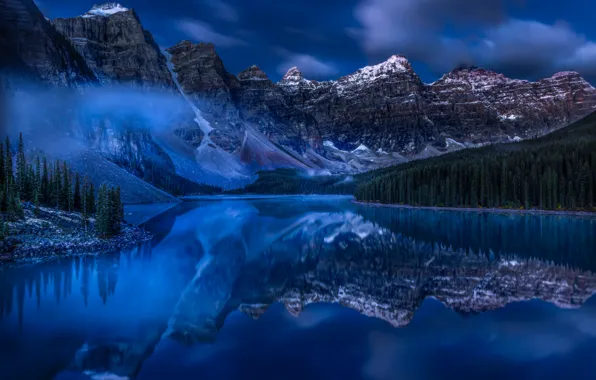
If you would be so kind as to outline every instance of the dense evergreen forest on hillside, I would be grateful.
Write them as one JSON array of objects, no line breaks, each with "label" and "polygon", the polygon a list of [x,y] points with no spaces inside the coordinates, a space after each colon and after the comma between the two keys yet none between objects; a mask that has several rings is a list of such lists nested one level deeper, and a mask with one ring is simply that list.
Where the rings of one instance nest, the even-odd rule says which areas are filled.
[{"label": "dense evergreen forest on hillside", "polygon": [[416,161],[367,173],[372,179],[361,183],[355,193],[357,199],[363,201],[421,206],[472,207],[541,209],[594,210],[596,198],[596,113],[568,127],[538,139],[518,143],[497,145],[476,149],[469,149],[442,156],[420,161]]},{"label": "dense evergreen forest on hillside", "polygon": [[106,185],[102,185],[96,198],[94,186],[88,179],[82,177],[68,166],[66,162],[56,161],[51,163],[45,158],[36,157],[31,163],[27,159],[22,134],[19,139],[16,154],[14,155],[10,140],[6,138],[5,142],[0,144],[0,240],[10,233],[7,222],[24,218],[23,204],[30,204],[38,215],[39,207],[52,208],[67,212],[77,212],[82,214],[82,222],[85,227],[90,224],[90,217],[95,216],[95,231],[99,237],[109,237],[119,233],[123,219],[123,206],[121,200],[119,188],[111,188]]}]

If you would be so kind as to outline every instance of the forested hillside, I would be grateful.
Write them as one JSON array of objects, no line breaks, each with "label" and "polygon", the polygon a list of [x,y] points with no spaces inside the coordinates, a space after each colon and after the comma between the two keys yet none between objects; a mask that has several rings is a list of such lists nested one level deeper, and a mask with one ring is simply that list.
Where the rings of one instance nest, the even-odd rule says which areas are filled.
[{"label": "forested hillside", "polygon": [[422,206],[473,207],[562,209],[594,211],[596,196],[596,112],[573,125],[541,138],[517,143],[495,145],[477,149],[462,150],[451,154],[366,173],[369,179],[360,184],[355,194],[357,200],[364,201]]}]

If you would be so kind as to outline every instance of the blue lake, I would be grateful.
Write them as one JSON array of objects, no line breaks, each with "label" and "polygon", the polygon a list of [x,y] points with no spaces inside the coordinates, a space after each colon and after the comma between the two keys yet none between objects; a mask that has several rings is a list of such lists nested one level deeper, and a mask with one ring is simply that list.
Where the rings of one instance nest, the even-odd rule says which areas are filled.
[{"label": "blue lake", "polygon": [[371,379],[595,379],[596,366],[596,297],[596,219],[589,218],[360,207],[344,197],[290,197],[255,199],[213,197],[194,199],[171,208],[160,206],[130,206],[126,211],[128,220],[140,222],[155,235],[152,242],[128,251],[93,257],[70,258],[29,266],[0,269],[0,378],[5,379]]}]

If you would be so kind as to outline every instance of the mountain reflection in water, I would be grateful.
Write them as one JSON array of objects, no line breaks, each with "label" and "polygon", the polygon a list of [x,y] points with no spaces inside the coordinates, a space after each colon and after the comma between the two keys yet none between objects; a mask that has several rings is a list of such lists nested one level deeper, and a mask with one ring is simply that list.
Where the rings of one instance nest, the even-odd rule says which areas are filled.
[{"label": "mountain reflection in water", "polygon": [[596,222],[592,219],[551,216],[505,215],[360,207],[341,197],[296,197],[272,199],[200,201],[178,205],[144,224],[156,236],[150,245],[111,255],[70,259],[27,267],[6,269],[0,276],[0,332],[16,349],[3,358],[0,370],[18,365],[33,343],[41,353],[44,347],[59,345],[44,369],[26,369],[19,376],[68,370],[93,374],[109,373],[134,378],[157,345],[166,346],[172,341],[188,344],[213,343],[231,314],[237,311],[259,319],[272,304],[281,305],[297,319],[309,304],[338,304],[396,327],[408,326],[425,299],[434,299],[463,315],[501,308],[512,302],[540,299],[561,308],[578,308],[596,291],[596,276],[592,274],[596,255]]}]

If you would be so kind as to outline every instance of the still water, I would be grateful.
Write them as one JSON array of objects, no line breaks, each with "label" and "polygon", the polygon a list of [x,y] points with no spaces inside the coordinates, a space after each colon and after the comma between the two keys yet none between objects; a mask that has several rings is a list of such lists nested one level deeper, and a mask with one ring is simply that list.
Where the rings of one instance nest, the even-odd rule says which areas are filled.
[{"label": "still water", "polygon": [[128,251],[95,257],[74,258],[0,271],[0,379],[335,379],[562,379],[596,379],[596,299],[590,297],[596,290],[596,220],[592,218],[493,214],[362,207],[343,197],[288,197],[262,199],[201,198],[168,209],[161,206],[138,206],[127,208],[127,219],[142,222],[155,235],[152,242]]}]

